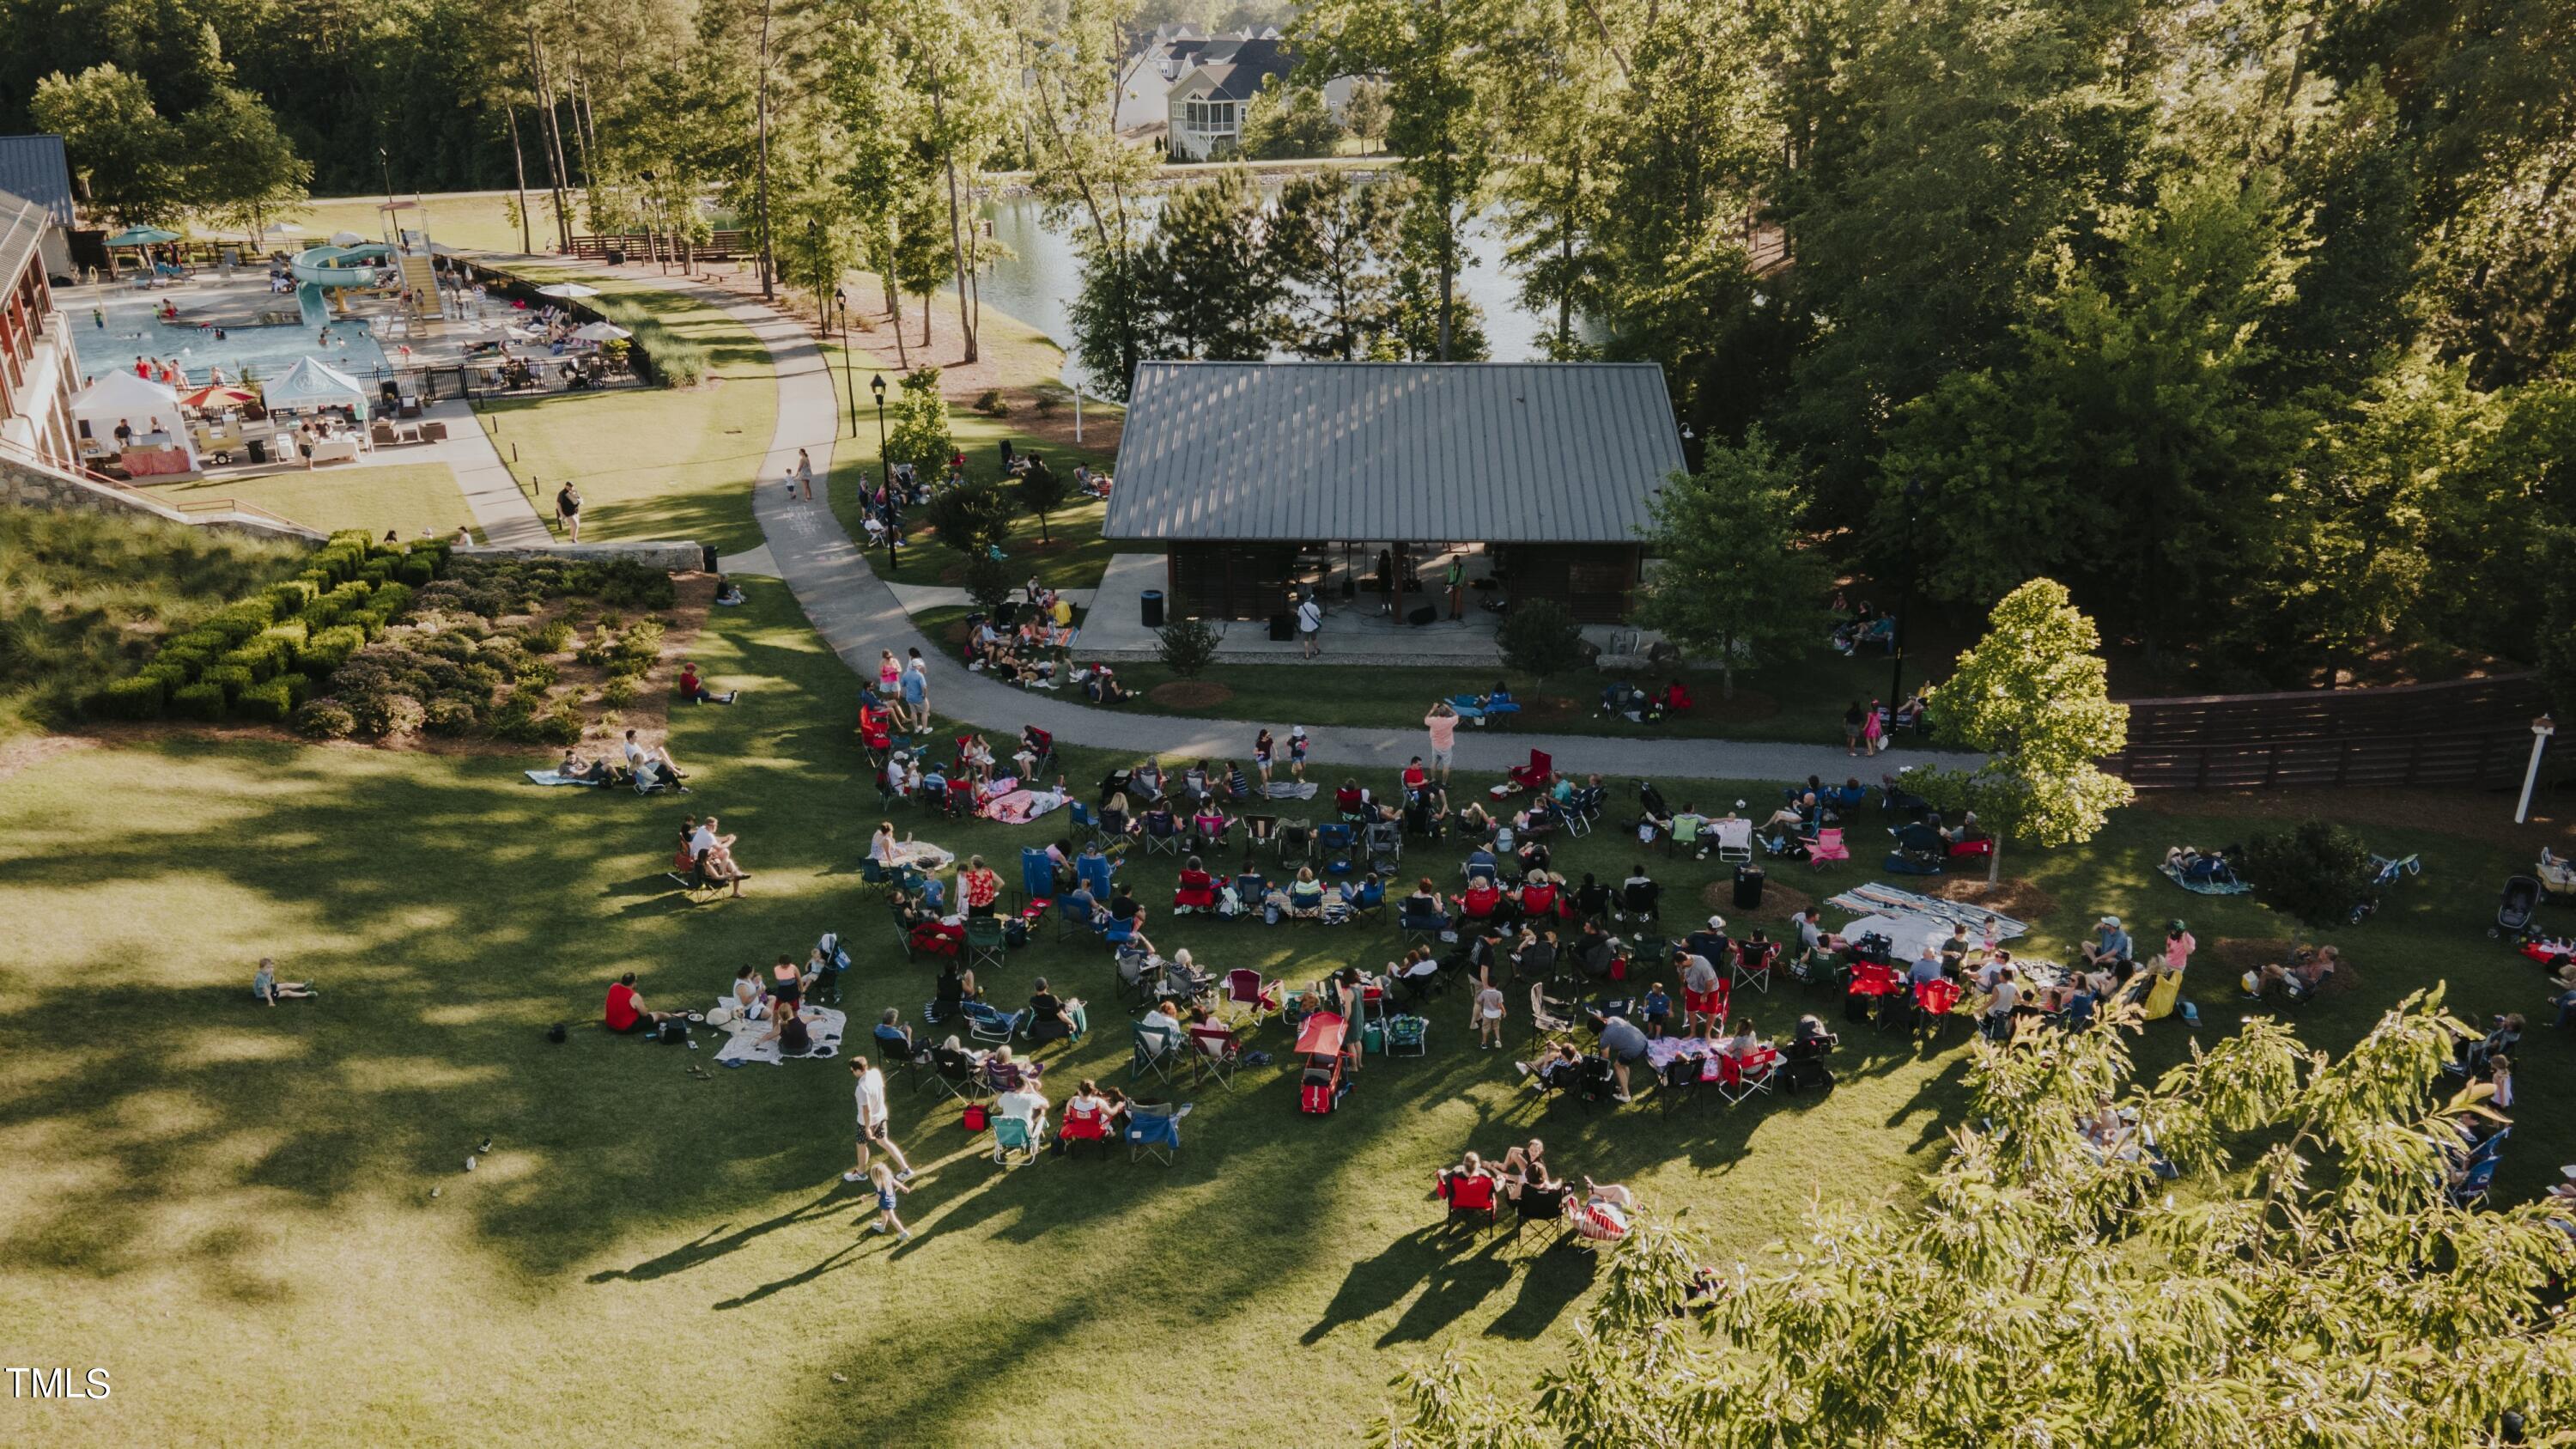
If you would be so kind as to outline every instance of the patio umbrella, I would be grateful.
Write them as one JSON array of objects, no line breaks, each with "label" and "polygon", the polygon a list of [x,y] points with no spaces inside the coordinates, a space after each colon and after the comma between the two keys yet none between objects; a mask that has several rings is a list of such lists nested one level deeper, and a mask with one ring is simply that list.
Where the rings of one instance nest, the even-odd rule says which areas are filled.
[{"label": "patio umbrella", "polygon": [[365,239],[356,233],[348,231],[337,231],[330,236],[329,243],[335,246],[353,246],[361,244]]},{"label": "patio umbrella", "polygon": [[598,290],[578,283],[564,282],[550,285],[537,289],[539,295],[561,299],[578,299],[599,295]]},{"label": "patio umbrella", "polygon": [[592,342],[627,339],[632,336],[630,331],[604,321],[589,323],[570,334],[577,340]]},{"label": "patio umbrella", "polygon": [[186,407],[203,411],[243,405],[255,400],[255,394],[230,385],[208,385],[181,396],[179,401]]},{"label": "patio umbrella", "polygon": [[131,227],[107,239],[105,245],[111,248],[137,247],[163,244],[179,240],[180,234],[153,227]]},{"label": "patio umbrella", "polygon": [[303,230],[302,226],[289,222],[279,222],[267,225],[264,229],[264,234],[283,235],[290,235],[301,234]]}]

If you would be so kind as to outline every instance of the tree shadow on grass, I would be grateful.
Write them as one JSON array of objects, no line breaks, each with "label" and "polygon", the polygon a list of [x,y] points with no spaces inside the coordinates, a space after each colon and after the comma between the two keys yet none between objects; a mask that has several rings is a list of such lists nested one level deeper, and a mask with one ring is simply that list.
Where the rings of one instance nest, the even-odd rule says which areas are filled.
[{"label": "tree shadow on grass", "polygon": [[809,1221],[832,1216],[853,1196],[834,1187],[811,1200],[765,1220],[729,1232],[730,1224],[721,1225],[678,1247],[627,1269],[607,1269],[592,1273],[584,1281],[595,1284],[617,1281],[645,1281],[696,1268],[737,1251],[769,1233]]}]

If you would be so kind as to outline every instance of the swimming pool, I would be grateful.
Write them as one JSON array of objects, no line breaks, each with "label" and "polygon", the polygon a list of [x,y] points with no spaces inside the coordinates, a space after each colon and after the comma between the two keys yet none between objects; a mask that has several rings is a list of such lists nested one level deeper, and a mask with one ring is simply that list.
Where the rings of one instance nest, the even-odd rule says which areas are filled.
[{"label": "swimming pool", "polygon": [[104,326],[85,309],[71,308],[73,341],[85,377],[131,367],[136,356],[176,362],[195,386],[208,382],[211,368],[221,367],[228,382],[257,381],[276,377],[309,355],[362,382],[391,373],[366,319],[336,320],[327,328],[331,344],[322,344],[315,330],[299,326],[227,326],[223,339],[186,318],[183,303],[182,322],[170,325],[155,318],[156,302],[110,303],[103,308]]}]

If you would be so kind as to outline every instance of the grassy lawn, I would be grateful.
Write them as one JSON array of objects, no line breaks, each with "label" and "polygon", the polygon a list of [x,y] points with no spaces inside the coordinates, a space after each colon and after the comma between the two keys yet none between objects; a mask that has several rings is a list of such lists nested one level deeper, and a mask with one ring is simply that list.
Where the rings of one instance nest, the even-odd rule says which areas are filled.
[{"label": "grassy lawn", "polygon": [[441,536],[452,535],[459,524],[472,524],[472,516],[451,466],[432,463],[289,471],[251,478],[224,478],[152,486],[147,490],[176,506],[231,497],[323,531],[357,528],[379,538],[390,529],[409,540],[425,529]]},{"label": "grassy lawn", "polygon": [[[776,392],[767,351],[747,329],[712,307],[640,281],[585,276],[604,293],[632,295],[678,333],[708,349],[710,384],[688,391],[652,388],[505,400],[487,404],[482,417],[515,475],[536,485],[545,509],[566,478],[576,481],[584,497],[585,539],[692,539],[730,553],[756,548],[763,540],[751,513],[749,487],[775,432]],[[545,282],[566,274],[532,266],[524,274]]]},{"label": "grassy lawn", "polygon": [[[0,905],[22,946],[0,970],[0,1147],[0,1305],[50,1360],[112,1368],[112,1400],[20,1404],[25,1442],[594,1442],[648,1393],[654,1441],[847,1443],[852,1422],[903,1424],[906,1443],[1278,1442],[1291,1393],[1298,1440],[1350,1440],[1399,1366],[1459,1345],[1514,1382],[1559,1362],[1597,1263],[1568,1250],[1519,1266],[1491,1245],[1436,1242],[1427,1173],[1459,1152],[1543,1135],[1559,1170],[1620,1180],[1737,1252],[1787,1230],[1813,1191],[1883,1201],[1941,1150],[1967,1048],[1848,1033],[1833,1095],[1602,1113],[1529,1100],[1501,1054],[1468,1050],[1455,991],[1436,1002],[1428,1058],[1370,1061],[1338,1116],[1299,1117],[1284,1062],[1196,1090],[1178,1166],[1054,1159],[998,1171],[947,1106],[895,1084],[897,1135],[923,1174],[902,1209],[920,1236],[901,1249],[860,1232],[870,1210],[836,1175],[848,1163],[849,1075],[838,1061],[689,1076],[709,1055],[607,1038],[588,1024],[612,975],[634,969],[652,1005],[705,1005],[739,966],[849,932],[853,1014],[893,1005],[915,1020],[934,971],[902,959],[855,873],[876,813],[848,733],[851,684],[778,585],[752,580],[748,607],[718,612],[694,653],[742,705],[681,712],[672,741],[699,788],[681,801],[527,786],[520,759],[180,741],[71,750],[26,766],[0,792]],[[2308,1009],[2302,1031],[2339,1047],[2400,992],[2447,978],[2459,1013],[2537,1009],[2538,973],[2484,935],[2496,882],[2565,830],[2467,838],[2425,828],[2500,815],[2498,799],[2474,796],[2369,832],[2376,848],[2426,855],[2377,920],[2339,937],[2366,986]],[[2027,951],[2065,952],[2097,912],[2188,917],[2204,943],[2292,934],[2253,904],[2184,897],[2150,868],[2166,843],[2239,839],[2266,811],[2211,799],[2185,817],[2128,810],[2091,846],[2005,859],[2050,896]],[[1160,944],[1295,978],[1397,952],[1392,923],[1329,931],[1162,918]],[[1126,1033],[1107,958],[1047,930],[985,978],[995,999],[1016,1003],[1037,974],[1094,1003],[1094,1034],[1049,1073],[1125,1078]],[[717,811],[756,878],[745,901],[687,905],[658,876],[680,815]],[[2576,1149],[2576,1124],[2528,1111],[2498,1186],[2532,1195]],[[1048,832],[905,817],[924,838],[1005,858]],[[271,1011],[246,999],[251,960],[269,953],[327,995]],[[2565,1046],[2535,1030],[2520,1085],[2534,1105],[2564,1098]],[[2236,1021],[2230,970],[2204,962],[2191,976],[2206,1035]],[[1631,850],[1610,829],[1559,852],[1569,871],[1625,872]],[[1864,829],[1858,867],[1775,869],[1778,883],[1808,892],[1875,878]],[[1826,1004],[1787,986],[1745,1004],[1766,1033]],[[1655,861],[1682,922],[1717,864]],[[2169,1020],[2141,1048],[2155,1065],[2183,1058],[2187,1033]],[[1128,867],[1157,908],[1175,865],[1158,857]],[[1419,868],[1449,879],[1455,852],[1416,852]],[[1276,1026],[1252,1044],[1284,1057]]]},{"label": "grassy lawn", "polygon": [[[439,245],[514,253],[522,251],[520,228],[507,217],[508,196],[503,193],[431,194],[423,197],[431,239]],[[276,218],[303,228],[298,235],[268,238],[269,247],[292,250],[323,244],[335,231],[351,231],[373,241],[382,238],[384,227],[381,196],[316,199],[303,208]],[[537,192],[532,194],[535,245],[544,249],[552,232],[551,218]],[[222,233],[195,226],[194,232],[218,239],[241,239],[241,232]],[[416,229],[423,225],[420,211],[405,212],[406,226]]]},{"label": "grassy lawn", "polygon": [[[1016,568],[1034,572],[1052,588],[1096,587],[1113,550],[1099,535],[1106,501],[1087,500],[1050,514],[1042,545],[1037,518],[1025,514],[1015,522],[1006,545]],[[1008,438],[1019,451],[1037,450],[1056,474],[1069,480],[1075,466],[1113,470],[1115,455],[1100,450],[1031,442],[1026,433],[1014,430],[1014,418],[993,418],[961,404],[950,408],[950,428],[958,448],[966,454],[969,476],[983,480],[1001,476],[999,443]],[[872,375],[886,374],[891,392],[896,374],[881,358],[855,347],[849,351],[860,408],[858,438],[836,448],[832,472],[831,501],[835,515],[852,537],[860,537],[859,480],[880,475],[874,406],[867,384]],[[903,550],[900,568],[889,569],[883,550],[867,553],[869,564],[881,576],[897,582],[928,585],[960,583],[963,564],[955,553],[939,546],[915,521],[914,541]],[[835,342],[824,350],[838,379],[844,353]]]}]

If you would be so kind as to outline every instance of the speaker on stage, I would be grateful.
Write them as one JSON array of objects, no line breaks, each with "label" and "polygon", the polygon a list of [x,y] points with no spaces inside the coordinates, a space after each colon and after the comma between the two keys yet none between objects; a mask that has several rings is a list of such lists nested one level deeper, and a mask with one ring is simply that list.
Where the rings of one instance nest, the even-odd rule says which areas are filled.
[{"label": "speaker on stage", "polygon": [[1293,617],[1285,612],[1271,615],[1269,621],[1269,637],[1272,641],[1285,642],[1293,642],[1296,638]]},{"label": "speaker on stage", "polygon": [[1438,617],[1438,611],[1435,606],[1423,605],[1411,611],[1408,616],[1408,622],[1415,626],[1425,626],[1434,623]]}]

